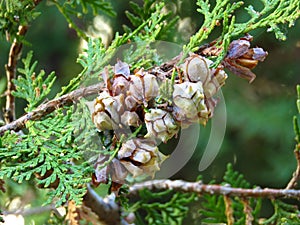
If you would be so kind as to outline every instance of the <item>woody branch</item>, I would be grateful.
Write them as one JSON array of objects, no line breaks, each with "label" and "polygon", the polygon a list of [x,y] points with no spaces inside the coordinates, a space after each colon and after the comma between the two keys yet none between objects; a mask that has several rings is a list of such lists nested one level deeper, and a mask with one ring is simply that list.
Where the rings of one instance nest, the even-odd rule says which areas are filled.
[{"label": "woody branch", "polygon": [[285,198],[298,199],[300,196],[300,190],[288,189],[256,188],[252,189],[234,188],[229,186],[223,185],[216,185],[203,184],[200,182],[189,182],[181,180],[176,180],[172,181],[172,180],[165,179],[163,180],[153,180],[135,184],[129,188],[129,196],[137,195],[139,191],[145,188],[152,191],[167,190],[171,190],[189,193],[205,194],[216,195],[214,194],[220,195],[233,196],[245,198],[249,197],[258,198]]},{"label": "woody branch", "polygon": [[[206,194],[213,195],[222,195],[226,197],[240,197],[245,203],[245,207],[247,207],[246,199],[250,197],[257,198],[283,198],[298,199],[300,196],[300,190],[288,189],[279,189],[263,188],[265,189],[257,188],[252,189],[234,188],[229,186],[223,185],[216,185],[202,184],[200,180],[200,182],[189,182],[181,180],[176,180],[174,181],[166,179],[161,180],[153,180],[135,184],[129,187],[128,197],[133,197],[138,195],[139,191],[145,189],[153,191],[171,190],[188,193]],[[101,198],[90,188],[88,188],[88,192],[84,198],[84,204],[89,207],[103,220],[109,224],[128,224],[123,220],[118,220],[121,218],[118,215],[120,208],[112,201],[105,201]],[[56,209],[52,207],[46,210],[53,210]],[[19,214],[25,214],[23,212]],[[111,216],[113,213],[115,216]],[[250,217],[248,220],[252,220]]]},{"label": "woody branch", "polygon": [[0,134],[3,134],[5,131],[12,130],[16,131],[21,129],[25,127],[26,122],[31,120],[32,121],[39,120],[44,116],[49,114],[55,110],[62,107],[73,104],[83,97],[99,93],[99,91],[103,88],[103,84],[99,82],[99,84],[92,85],[87,87],[78,89],[71,92],[62,96],[47,102],[40,105],[34,110],[24,115],[10,123],[0,127]]}]

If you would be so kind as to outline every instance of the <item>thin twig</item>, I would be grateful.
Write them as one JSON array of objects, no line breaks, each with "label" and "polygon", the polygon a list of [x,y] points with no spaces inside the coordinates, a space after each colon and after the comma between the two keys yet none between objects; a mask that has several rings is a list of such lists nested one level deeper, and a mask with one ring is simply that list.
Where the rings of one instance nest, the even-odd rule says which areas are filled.
[{"label": "thin twig", "polygon": [[[15,114],[15,99],[12,93],[15,89],[15,86],[12,80],[16,78],[17,64],[18,60],[19,60],[23,45],[21,40],[23,36],[27,33],[28,28],[27,24],[26,26],[20,25],[17,33],[10,48],[9,54],[8,57],[8,62],[5,66],[6,73],[7,79],[7,89],[5,93],[6,95],[6,104],[4,114],[4,119],[6,124],[8,124],[13,121],[14,121],[16,117]],[[37,6],[42,0],[34,0],[33,2],[34,4],[33,8]]]},{"label": "thin twig", "polygon": [[257,188],[251,189],[235,188],[228,186],[203,184],[200,182],[189,182],[181,180],[173,180],[175,181],[165,179],[161,180],[153,180],[135,184],[130,187],[129,190],[128,196],[133,196],[137,195],[139,191],[143,189],[156,190],[165,190],[169,189],[177,191],[184,192],[202,194],[207,193],[205,194],[216,195],[214,194],[222,195],[242,197],[265,198],[292,198],[296,199],[300,198],[300,190],[288,189],[281,189],[263,188],[265,189]]},{"label": "thin twig", "polygon": [[234,218],[233,214],[232,201],[230,197],[226,195],[223,196],[223,197],[225,205],[225,212],[227,220],[227,225],[233,225],[234,223]]},{"label": "thin twig", "polygon": [[2,191],[4,193],[6,191],[4,186],[5,182],[3,179],[0,179],[0,191]]},{"label": "thin twig", "polygon": [[[12,80],[16,78],[16,71],[17,63],[21,53],[22,47],[22,42],[16,38],[15,38],[10,48],[9,54],[8,61],[7,65],[5,66],[7,79],[6,101],[6,106],[4,115],[4,119],[6,123],[7,124],[15,120],[15,99],[12,93],[15,89],[15,86]],[[23,36],[27,33],[28,26],[20,26],[18,31],[17,36]]]},{"label": "thin twig", "polygon": [[8,215],[11,214],[18,215],[27,216],[39,214],[50,211],[53,211],[57,216],[61,216],[57,209],[56,209],[55,205],[51,204],[52,205],[48,205],[34,208],[22,209],[18,209],[14,211],[2,211],[3,216],[4,215]]},{"label": "thin twig", "polygon": [[297,167],[291,179],[286,187],[286,189],[291,189],[296,187],[297,183],[297,182],[300,178],[300,144],[298,144],[297,143],[296,148],[294,151],[295,157],[297,161]]},{"label": "thin twig", "polygon": [[51,113],[52,112],[56,109],[69,105],[73,104],[79,100],[80,98],[99,93],[102,88],[103,88],[103,84],[99,82],[99,84],[92,85],[87,87],[78,89],[71,92],[60,97],[47,102],[40,105],[34,110],[26,114],[14,121],[1,127],[0,128],[0,134],[3,134],[5,131],[12,130],[16,131],[21,129],[25,127],[26,122],[30,120],[32,121],[41,119],[44,116]]},{"label": "thin twig", "polygon": [[252,213],[253,210],[252,209],[250,205],[249,199],[245,198],[242,198],[241,200],[243,204],[244,208],[243,211],[245,215],[246,219],[245,217],[245,225],[252,225],[252,223],[254,219]]}]

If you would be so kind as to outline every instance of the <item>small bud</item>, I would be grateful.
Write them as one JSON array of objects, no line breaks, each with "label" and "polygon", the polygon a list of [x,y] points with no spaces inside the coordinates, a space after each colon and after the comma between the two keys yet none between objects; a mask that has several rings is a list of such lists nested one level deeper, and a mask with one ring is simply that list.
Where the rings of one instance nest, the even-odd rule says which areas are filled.
[{"label": "small bud", "polygon": [[237,58],[242,56],[247,53],[250,47],[250,42],[249,40],[241,39],[240,37],[240,39],[232,41],[229,46],[227,56],[229,58]]},{"label": "small bud", "polygon": [[134,97],[130,95],[126,97],[125,100],[125,105],[127,109],[132,110],[136,110],[136,109],[138,105],[138,104]]},{"label": "small bud", "polygon": [[93,121],[96,126],[97,127],[99,131],[109,130],[113,130],[113,127],[111,119],[106,113],[106,112],[102,111],[104,112],[99,112],[95,115],[93,117]]},{"label": "small bud", "polygon": [[126,93],[128,90],[129,85],[129,81],[122,75],[117,75],[119,76],[115,76],[113,80],[112,88],[112,92],[114,96],[121,94],[126,94]]},{"label": "small bud", "polygon": [[226,80],[228,76],[225,72],[223,66],[219,66],[219,68],[218,66],[215,73],[214,71],[214,76],[217,80],[220,86],[223,86],[225,84],[225,80]]},{"label": "small bud", "polygon": [[204,94],[206,98],[209,98],[216,94],[220,87],[224,85],[227,77],[227,75],[223,69],[223,66],[219,66],[219,67],[215,69],[209,69],[210,65],[214,62],[204,57],[200,56],[196,54],[193,54],[185,60],[184,64],[181,65],[182,70],[184,75],[185,81],[194,82],[196,82],[201,81],[203,86]]},{"label": "small bud", "polygon": [[206,84],[204,86],[203,84],[204,93],[206,98],[210,98],[214,96],[218,91],[225,83],[225,81],[227,78],[228,77],[224,70],[222,66],[220,66],[215,69],[212,69],[210,78]]},{"label": "small bud", "polygon": [[36,79],[36,73],[34,71],[31,76],[31,78],[34,82]]},{"label": "small bud", "polygon": [[127,141],[123,143],[118,153],[118,158],[123,166],[135,177],[142,175],[148,175],[153,177],[156,171],[160,169],[161,164],[166,158],[158,149],[155,142],[148,139],[144,139],[136,138]]},{"label": "small bud", "polygon": [[125,168],[122,164],[118,159],[114,158],[112,161],[112,164],[109,165],[109,172],[112,173],[111,176],[113,182],[119,183],[123,183],[125,180],[128,174],[127,170]]},{"label": "small bud", "polygon": [[127,169],[128,172],[132,174],[133,177],[135,177],[143,175],[143,171],[140,167],[135,165],[131,162],[123,160],[119,161],[121,162],[123,166]]},{"label": "small bud", "polygon": [[129,140],[124,143],[123,143],[121,148],[118,152],[118,158],[121,159],[130,157],[135,150],[136,149],[136,145],[134,141],[133,140]]},{"label": "small bud", "polygon": [[155,76],[146,72],[142,70],[139,71],[133,75],[129,75],[130,82],[129,91],[126,93],[130,96],[139,104],[143,104],[147,107],[149,101],[153,99],[157,96],[159,88],[158,83]]},{"label": "small bud", "polygon": [[188,118],[194,117],[194,115],[196,115],[199,110],[203,109],[204,95],[202,85],[202,81],[201,83],[200,81],[196,83],[186,82],[179,84],[175,84],[174,86],[173,99],[175,106],[176,106],[181,109]]},{"label": "small bud", "polygon": [[100,154],[97,160],[95,171],[93,178],[93,184],[97,185],[97,186],[101,183],[108,183],[109,176],[109,174],[113,182],[119,183],[123,183],[125,181],[126,177],[128,174],[128,172],[118,159],[114,158],[115,159],[112,159],[111,163],[103,167],[103,165],[108,159],[108,157]]},{"label": "small bud", "polygon": [[210,60],[196,54],[193,54],[185,60],[184,64],[181,65],[181,67],[183,71],[185,80],[188,81],[192,82],[196,82],[200,81],[204,84],[207,82],[210,77],[210,71],[209,66],[211,63],[211,61]]},{"label": "small bud", "polygon": [[130,72],[129,65],[126,63],[119,60],[118,60],[114,67],[114,75],[112,87],[112,92],[114,96],[121,94],[126,94],[127,90],[128,92],[129,82],[129,78]]},{"label": "small bud", "polygon": [[117,60],[117,62],[114,67],[114,74],[117,75],[121,75],[125,78],[127,79],[128,78],[130,74],[130,70],[129,65],[125,62],[120,61],[122,60]]},{"label": "small bud", "polygon": [[253,51],[252,58],[253,60],[264,61],[268,54],[269,53],[265,51],[261,48],[257,47],[255,48],[253,48],[252,51]]},{"label": "small bud", "polygon": [[135,214],[132,212],[128,214],[124,219],[128,224],[134,224],[134,223],[136,219]]},{"label": "small bud", "polygon": [[156,77],[153,75],[148,73],[146,74],[145,74],[143,78],[144,78],[143,83],[144,81],[144,100],[148,102],[149,101],[157,96],[159,88],[159,86]]},{"label": "small bud", "polygon": [[105,161],[108,160],[108,157],[101,154],[100,154],[97,159],[97,163],[95,165],[95,170],[94,175],[92,180],[93,184],[97,186],[101,183],[107,183],[108,181],[108,167],[106,166],[104,167],[102,166]]},{"label": "small bud", "polygon": [[110,96],[108,92],[103,92],[96,98],[94,106],[94,111],[92,115],[93,122],[94,122],[96,126],[100,131],[109,130],[113,129],[118,127],[120,123],[120,116],[124,111],[124,95],[122,94],[119,95],[114,97]]},{"label": "small bud", "polygon": [[227,75],[224,70],[222,66],[220,66],[216,69],[211,69],[209,68],[212,63],[212,61],[204,57],[200,56],[196,54],[192,54],[189,58],[187,58],[183,65],[181,67],[183,70],[184,77],[186,81],[195,82],[201,81],[203,86],[204,94],[206,98],[209,98],[216,94],[220,87],[224,85],[227,77]]},{"label": "small bud", "polygon": [[35,94],[37,98],[40,97],[41,91],[39,87],[36,87],[35,90]]},{"label": "small bud", "polygon": [[139,151],[135,151],[132,155],[131,159],[136,162],[142,163],[146,163],[150,161],[151,160],[151,156],[150,152],[140,149]]},{"label": "small bud", "polygon": [[165,142],[173,137],[178,131],[178,127],[175,122],[170,113],[161,109],[150,109],[149,112],[145,113],[145,121],[148,133],[144,136],[147,138],[157,138]]},{"label": "small bud", "polygon": [[137,113],[135,112],[126,111],[122,114],[121,119],[122,124],[123,124],[129,127],[129,126],[136,127],[140,126],[142,122],[141,121]]},{"label": "small bud", "polygon": [[207,107],[204,100],[204,95],[201,81],[195,83],[190,82],[186,82],[179,84],[174,85],[173,99],[174,105],[173,116],[177,121],[182,122],[182,126],[185,127],[195,122],[199,122],[199,118],[201,123],[205,123],[208,117],[208,112]]}]

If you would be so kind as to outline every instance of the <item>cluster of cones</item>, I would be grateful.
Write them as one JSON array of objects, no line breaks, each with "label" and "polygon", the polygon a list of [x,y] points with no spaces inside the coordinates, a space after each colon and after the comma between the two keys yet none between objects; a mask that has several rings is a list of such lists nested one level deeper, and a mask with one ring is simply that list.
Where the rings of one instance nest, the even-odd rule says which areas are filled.
[{"label": "cluster of cones", "polygon": [[[94,178],[95,183],[106,183],[110,174],[113,181],[117,183],[123,183],[129,173],[134,177],[142,175],[154,176],[155,172],[159,170],[161,163],[168,157],[159,152],[158,145],[162,142],[166,142],[170,139],[178,134],[180,128],[185,128],[192,124],[197,122],[205,125],[209,118],[212,116],[216,101],[213,97],[224,84],[227,77],[222,65],[214,69],[209,68],[213,62],[202,56],[196,54],[192,54],[180,65],[175,67],[171,77],[158,70],[154,73],[150,71],[138,70],[134,74],[130,74],[129,65],[119,60],[114,67],[112,77],[107,79],[109,72],[107,71],[105,77],[106,89],[94,100],[94,110],[92,114],[93,121],[99,132],[105,132],[110,131],[114,132],[114,140],[118,141],[123,140],[116,156],[109,164],[103,167],[103,163],[109,158],[100,154]],[[145,132],[135,132],[142,127],[144,127]]]}]

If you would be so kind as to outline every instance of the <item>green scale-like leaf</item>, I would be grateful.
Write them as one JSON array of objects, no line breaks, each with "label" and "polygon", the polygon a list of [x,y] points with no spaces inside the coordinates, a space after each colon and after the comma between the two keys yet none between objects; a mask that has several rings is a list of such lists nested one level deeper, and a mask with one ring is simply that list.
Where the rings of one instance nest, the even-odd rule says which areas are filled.
[{"label": "green scale-like leaf", "polygon": [[41,103],[50,92],[56,78],[54,72],[50,73],[44,80],[45,75],[45,71],[42,70],[37,76],[35,73],[35,69],[37,65],[37,60],[31,66],[31,62],[33,54],[32,51],[28,53],[26,58],[22,59],[23,65],[24,63],[24,68],[19,68],[18,71],[21,75],[17,79],[13,81],[16,87],[16,91],[13,92],[13,95],[16,97],[25,99],[28,103],[26,110],[28,112],[32,110],[40,103]]},{"label": "green scale-like leaf", "polygon": [[[183,224],[183,221],[187,214],[189,209],[188,206],[191,202],[195,201],[196,196],[195,194],[181,193],[175,193],[171,190],[167,190],[159,192],[151,192],[146,189],[139,192],[140,200],[135,203],[127,209],[136,213],[137,219],[136,224],[140,225],[145,224],[152,224],[157,225],[166,224],[178,225]],[[146,215],[143,220],[142,215],[146,212]]]},{"label": "green scale-like leaf", "polygon": [[1,164],[0,177],[2,178],[6,177],[11,178],[19,183],[34,178],[39,185],[43,187],[48,187],[55,182],[58,182],[58,186],[49,192],[49,196],[48,203],[52,201],[55,196],[59,200],[55,203],[61,206],[67,199],[73,199],[79,204],[86,191],[85,184],[90,181],[91,166],[83,161],[77,164],[76,161],[82,159],[82,152],[77,150],[78,148],[72,145],[73,137],[73,127],[71,126],[72,108],[58,110],[47,116],[43,121],[29,122],[26,124],[28,129],[28,134],[20,136],[6,133],[2,142],[4,147],[0,149],[0,160]]},{"label": "green scale-like leaf", "polygon": [[300,2],[297,0],[292,0],[288,1],[284,0],[260,0],[263,5],[263,9],[256,9],[251,4],[243,8],[248,13],[251,18],[245,22],[236,22],[235,11],[241,8],[245,4],[241,1],[231,3],[229,0],[217,0],[215,5],[212,7],[209,0],[204,1],[202,0],[198,0],[197,4],[199,7],[198,12],[204,16],[204,21],[198,32],[191,37],[189,43],[183,47],[183,58],[189,54],[187,53],[196,51],[203,42],[209,38],[212,31],[216,29],[217,25],[222,21],[222,27],[220,35],[220,47],[222,51],[215,60],[215,63],[211,66],[215,67],[219,64],[226,54],[230,42],[234,39],[259,28],[267,28],[267,32],[274,32],[276,39],[285,40],[286,36],[283,31],[282,27],[288,26],[289,27],[293,26],[296,20],[300,15]]}]

